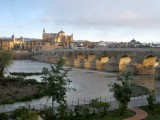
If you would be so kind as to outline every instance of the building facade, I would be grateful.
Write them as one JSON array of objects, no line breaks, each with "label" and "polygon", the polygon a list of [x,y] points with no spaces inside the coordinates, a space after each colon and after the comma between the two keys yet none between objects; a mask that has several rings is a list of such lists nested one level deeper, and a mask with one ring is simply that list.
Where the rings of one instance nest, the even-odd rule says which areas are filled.
[{"label": "building facade", "polygon": [[66,35],[65,32],[61,30],[60,32],[56,33],[47,33],[46,34],[45,29],[43,29],[42,38],[42,40],[46,41],[59,42],[73,42],[73,34],[71,35]]},{"label": "building facade", "polygon": [[14,35],[13,34],[11,38],[8,38],[4,37],[0,38],[0,49],[3,50],[16,49],[16,50],[19,49],[24,49],[25,46],[23,45],[25,44],[24,41],[23,37],[17,38],[16,39]]}]

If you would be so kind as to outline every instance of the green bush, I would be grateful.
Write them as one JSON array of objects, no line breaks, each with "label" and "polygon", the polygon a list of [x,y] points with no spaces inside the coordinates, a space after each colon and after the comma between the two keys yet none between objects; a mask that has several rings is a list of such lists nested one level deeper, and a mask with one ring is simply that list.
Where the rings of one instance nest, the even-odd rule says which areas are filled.
[{"label": "green bush", "polygon": [[147,97],[148,104],[148,108],[153,111],[154,110],[154,106],[153,106],[156,100],[154,92],[150,92],[148,96]]},{"label": "green bush", "polygon": [[0,101],[0,105],[3,104],[11,104],[15,103],[15,100],[13,99],[6,99],[2,101]]},{"label": "green bush", "polygon": [[20,108],[15,109],[13,112],[14,119],[27,120],[38,120],[38,117],[36,112],[34,112],[28,108],[24,107],[20,107]]},{"label": "green bush", "polygon": [[96,111],[101,117],[107,114],[107,111],[109,107],[110,106],[108,102],[103,102],[98,100],[100,99],[98,98],[94,99],[91,99],[90,103],[89,104],[89,105],[93,111],[93,114],[96,114]]},{"label": "green bush", "polygon": [[53,113],[53,109],[50,107],[48,108],[47,108],[41,112],[41,117],[45,120],[55,120],[56,119],[56,115]]},{"label": "green bush", "polygon": [[86,105],[79,105],[75,106],[74,112],[76,116],[76,117],[80,118],[85,119],[89,117],[89,107]]},{"label": "green bush", "polygon": [[0,120],[9,120],[8,115],[5,113],[1,113],[0,116]]},{"label": "green bush", "polygon": [[60,106],[59,105],[57,110],[58,114],[58,119],[62,120],[66,119],[64,120],[72,120],[73,118],[73,113],[72,109],[69,109],[66,105],[62,104]]}]

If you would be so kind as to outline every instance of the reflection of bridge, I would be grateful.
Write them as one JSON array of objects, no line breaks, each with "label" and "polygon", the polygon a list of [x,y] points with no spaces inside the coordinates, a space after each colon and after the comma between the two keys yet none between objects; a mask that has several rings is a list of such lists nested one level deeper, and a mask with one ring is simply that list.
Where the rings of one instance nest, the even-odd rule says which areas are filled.
[{"label": "reflection of bridge", "polygon": [[133,72],[135,74],[154,74],[155,72],[155,67],[159,66],[160,60],[160,48],[108,48],[106,49],[94,49],[76,50],[68,49],[48,51],[43,51],[34,53],[33,58],[33,59],[41,61],[53,63],[58,57],[62,57],[66,58],[66,65],[68,65],[74,67],[90,69],[95,70],[100,70],[110,72],[119,72],[129,70]]}]

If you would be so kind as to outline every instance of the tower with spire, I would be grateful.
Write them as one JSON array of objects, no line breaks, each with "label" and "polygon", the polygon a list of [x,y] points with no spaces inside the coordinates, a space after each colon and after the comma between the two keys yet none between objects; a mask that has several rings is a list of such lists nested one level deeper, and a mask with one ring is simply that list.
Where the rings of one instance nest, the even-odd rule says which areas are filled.
[{"label": "tower with spire", "polygon": [[43,28],[42,38],[44,41],[46,37],[45,36],[45,28]]}]

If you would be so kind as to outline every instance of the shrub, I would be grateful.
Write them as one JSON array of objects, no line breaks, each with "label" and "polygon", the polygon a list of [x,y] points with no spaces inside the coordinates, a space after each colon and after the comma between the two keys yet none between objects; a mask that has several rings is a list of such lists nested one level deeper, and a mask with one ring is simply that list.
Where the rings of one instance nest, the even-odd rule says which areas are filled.
[{"label": "shrub", "polygon": [[6,99],[2,101],[0,101],[0,104],[12,104],[16,101],[13,99]]},{"label": "shrub", "polygon": [[8,115],[5,113],[1,113],[0,116],[0,120],[9,120]]},{"label": "shrub", "polygon": [[76,117],[79,117],[85,119],[89,117],[89,109],[87,105],[77,105],[74,110]]},{"label": "shrub", "polygon": [[36,113],[29,109],[25,107],[21,107],[19,108],[18,108],[13,111],[13,115],[15,119],[19,119],[20,117],[20,120],[38,120],[38,117]]},{"label": "shrub", "polygon": [[152,93],[151,91],[147,97],[148,104],[148,108],[153,111],[154,110],[154,106],[153,106],[156,100],[154,92],[152,90]]},{"label": "shrub", "polygon": [[57,111],[58,113],[58,119],[62,120],[66,119],[64,120],[72,120],[73,118],[73,113],[72,109],[69,109],[66,105],[62,104],[58,107]]},{"label": "shrub", "polygon": [[89,107],[90,105],[91,109],[93,109],[93,114],[96,114],[97,111],[98,113],[101,117],[107,114],[107,111],[109,107],[110,106],[108,102],[104,102],[97,100],[100,98],[95,98],[97,99],[91,99],[90,104],[89,102]]},{"label": "shrub", "polygon": [[53,112],[52,108],[50,107],[48,108],[46,108],[43,112],[42,110],[41,117],[45,120],[52,120],[56,119],[56,116]]}]

